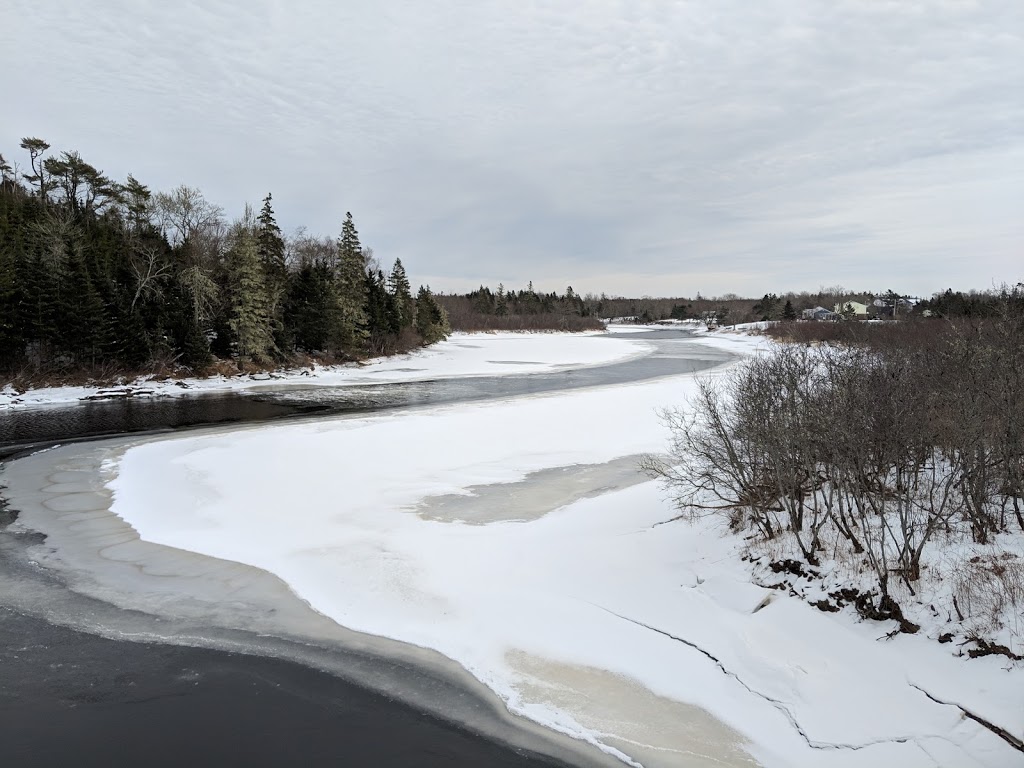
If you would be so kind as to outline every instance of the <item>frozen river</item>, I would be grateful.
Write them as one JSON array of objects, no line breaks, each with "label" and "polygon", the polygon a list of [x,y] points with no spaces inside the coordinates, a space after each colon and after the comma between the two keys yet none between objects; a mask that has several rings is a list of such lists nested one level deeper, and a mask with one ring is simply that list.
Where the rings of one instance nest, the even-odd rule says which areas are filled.
[{"label": "frozen river", "polygon": [[[667,329],[617,333],[610,339],[588,337],[596,343],[637,339],[654,348],[651,353],[608,364],[575,366],[570,363],[561,369],[527,373],[530,361],[490,360],[492,371],[506,365],[513,372],[430,378],[440,370],[425,369],[419,374],[415,359],[396,369],[411,380],[374,382],[370,376],[350,386],[314,386],[296,378],[284,383],[271,382],[242,391],[203,392],[193,395],[101,399],[56,403],[32,408],[0,410],[0,457],[41,445],[128,433],[155,432],[219,424],[265,422],[286,418],[372,412],[389,409],[474,401],[628,383],[694,372],[712,367],[731,357],[714,348],[683,343],[694,338],[687,330]],[[457,338],[452,344],[474,344],[469,336]]]},{"label": "frozen river", "polygon": [[[116,519],[72,491],[96,487],[97,457],[124,439],[90,443],[90,439],[130,433],[132,443],[185,429],[279,423],[316,423],[328,419],[631,383],[704,370],[731,358],[730,352],[689,344],[685,331],[646,331],[609,340],[642,339],[644,352],[610,364],[556,364],[543,372],[527,373],[531,361],[492,359],[474,376],[366,383],[346,387],[308,386],[299,382],[242,392],[219,392],[172,398],[98,400],[6,411],[0,415],[0,456],[58,443],[66,447],[38,454],[6,474],[18,507],[24,508],[20,523],[0,533],[0,642],[7,665],[0,706],[5,715],[0,731],[23,765],[44,765],[67,758],[106,760],[109,744],[117,742],[120,755],[153,761],[155,744],[169,765],[201,755],[233,755],[253,765],[275,765],[296,728],[306,734],[302,746],[289,749],[310,764],[335,764],[340,751],[362,765],[440,764],[539,765],[604,763],[606,756],[529,728],[518,718],[509,719],[487,689],[439,656],[346,631],[293,599],[282,583],[264,572],[177,553],[165,558],[162,577],[146,576],[129,555]],[[228,731],[203,714],[249,688],[245,706],[233,708]],[[633,460],[610,465],[594,486],[636,481]],[[159,570],[160,549],[135,542],[148,571]],[[517,505],[520,509],[553,503],[550,489],[536,498],[525,492]],[[59,491],[43,506],[24,502],[42,487]],[[257,727],[261,735],[242,744],[229,731]],[[441,718],[414,726],[405,713],[419,710]],[[266,655],[301,661],[297,667],[260,661]],[[307,679],[306,665],[332,672],[324,679]],[[167,730],[189,729],[189,739],[169,738]],[[574,490],[563,482],[555,493],[571,499]],[[442,498],[434,500],[435,514],[448,514]],[[331,728],[311,729],[309,722],[331,721]],[[53,741],[51,726],[60,727],[65,736]],[[119,553],[111,557],[110,542],[121,541]],[[246,652],[220,657],[215,649]],[[139,697],[160,704],[139,707]],[[507,365],[510,374],[488,373]],[[44,547],[36,528],[49,536]],[[398,372],[415,379],[416,371]]]},{"label": "frozen river", "polygon": [[[287,659],[329,672],[529,760],[569,765],[721,766],[1018,765],[1020,753],[966,710],[1014,735],[1022,727],[1020,675],[987,658],[966,663],[932,638],[906,635],[878,642],[885,629],[847,613],[825,614],[783,591],[752,583],[742,540],[713,518],[660,525],[677,514],[659,487],[636,470],[639,455],[663,449],[667,436],[658,411],[686,403],[697,387],[694,371],[717,378],[738,355],[755,353],[762,341],[728,334],[696,339],[674,330],[609,336],[460,336],[418,356],[329,373],[314,381],[250,382],[223,402],[271,409],[241,423],[156,433],[170,424],[140,425],[146,432],[54,448],[11,463],[5,475],[7,494],[22,514],[4,535],[0,602],[18,612],[117,640],[128,638]],[[153,400],[159,408],[192,400]]]}]

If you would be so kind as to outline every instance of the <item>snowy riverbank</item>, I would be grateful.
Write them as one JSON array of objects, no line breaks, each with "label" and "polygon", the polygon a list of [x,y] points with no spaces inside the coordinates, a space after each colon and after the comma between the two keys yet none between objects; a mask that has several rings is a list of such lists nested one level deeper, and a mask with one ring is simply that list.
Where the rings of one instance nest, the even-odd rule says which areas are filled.
[{"label": "snowy riverbank", "polygon": [[[98,399],[176,397],[205,393],[255,391],[265,388],[295,385],[332,387],[403,382],[457,377],[539,373],[619,362],[644,354],[648,347],[635,341],[601,338],[607,335],[601,332],[574,334],[550,333],[455,333],[447,340],[411,353],[345,365],[312,367],[256,374],[156,380],[146,377],[112,386],[77,386],[38,388],[19,392],[9,384],[0,389],[0,410],[60,405]],[[634,333],[645,327],[616,326],[613,333],[624,327]]]},{"label": "snowy riverbank", "polygon": [[[965,661],[928,638],[902,636],[880,643],[887,626],[857,621],[851,612],[826,614],[785,593],[754,586],[738,553],[742,543],[707,523],[656,525],[674,515],[658,487],[630,468],[637,453],[662,450],[667,436],[655,409],[684,402],[694,377],[682,376],[624,386],[154,441],[130,449],[105,467],[114,510],[149,541],[255,566],[277,575],[316,610],[350,628],[433,649],[458,662],[501,696],[511,711],[591,742],[627,761],[649,765],[1016,765],[1021,754],[961,711],[957,704],[1019,736],[1024,735],[1024,676],[992,658]],[[524,366],[554,364],[542,351],[553,337],[526,337],[514,354],[490,352],[487,339],[455,340],[451,353],[488,361],[511,357]],[[699,343],[732,350],[755,349],[761,340],[715,333]],[[572,347],[586,347],[586,338],[570,337]]]}]

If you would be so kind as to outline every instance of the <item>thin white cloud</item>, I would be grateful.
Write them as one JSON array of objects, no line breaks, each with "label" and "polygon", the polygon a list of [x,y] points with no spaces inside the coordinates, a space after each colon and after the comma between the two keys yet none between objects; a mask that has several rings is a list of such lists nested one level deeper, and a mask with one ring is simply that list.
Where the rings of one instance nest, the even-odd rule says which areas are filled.
[{"label": "thin white cloud", "polygon": [[5,69],[20,74],[4,81],[0,150],[14,155],[21,135],[42,135],[58,148],[74,148],[115,176],[130,172],[157,189],[188,182],[233,211],[273,190],[281,223],[332,234],[345,210],[353,210],[364,237],[384,260],[399,256],[438,288],[481,282],[536,283],[622,293],[760,292],[843,284],[919,292],[1021,279],[1024,187],[1024,4],[1008,1],[852,2],[697,0],[689,2],[428,2],[98,2],[8,0],[0,10],[0,43]]}]

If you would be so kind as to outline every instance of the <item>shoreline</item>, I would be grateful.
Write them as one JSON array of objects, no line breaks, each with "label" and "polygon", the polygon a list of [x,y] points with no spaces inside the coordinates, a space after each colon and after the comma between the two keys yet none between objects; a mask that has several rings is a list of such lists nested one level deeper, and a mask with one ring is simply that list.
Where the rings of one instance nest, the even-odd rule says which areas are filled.
[{"label": "shoreline", "polygon": [[346,629],[313,610],[274,575],[256,568],[142,541],[129,525],[104,508],[100,466],[114,451],[127,449],[139,437],[54,448],[12,461],[18,469],[0,475],[7,487],[2,491],[18,519],[0,534],[1,605],[53,625],[117,641],[158,644],[242,654],[297,663],[402,704],[493,743],[566,765],[621,766],[620,762],[595,748],[508,712],[500,698],[457,663],[431,650]]},{"label": "shoreline", "polygon": [[[316,364],[229,375],[214,373],[208,376],[165,376],[157,381],[154,375],[137,376],[130,381],[117,377],[120,383],[35,387],[19,392],[9,382],[0,387],[0,411],[61,407],[92,402],[139,399],[170,398],[243,392],[256,393],[266,388],[303,387],[352,387],[392,383],[404,383],[444,378],[515,374],[547,373],[620,363],[646,355],[642,340],[625,341],[617,339],[618,333],[605,331],[481,331],[454,333],[444,341],[409,352],[334,365]],[[556,341],[601,338],[620,348],[618,352],[560,364],[555,356],[541,363],[526,364],[518,361],[479,361],[475,370],[447,370],[431,367],[432,363],[445,362],[444,356],[451,348],[475,337],[510,340],[542,336]],[[639,325],[634,332],[654,329]],[[487,367],[479,362],[492,363]]]}]

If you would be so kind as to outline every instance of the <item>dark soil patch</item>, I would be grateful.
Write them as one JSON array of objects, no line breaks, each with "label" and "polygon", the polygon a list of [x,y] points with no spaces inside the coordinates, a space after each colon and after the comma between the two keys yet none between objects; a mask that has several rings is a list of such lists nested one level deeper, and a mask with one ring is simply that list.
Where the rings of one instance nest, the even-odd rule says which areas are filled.
[{"label": "dark soil patch", "polygon": [[818,574],[813,571],[810,567],[799,561],[787,558],[783,560],[771,562],[768,567],[776,574],[784,573],[798,577],[810,579],[818,578]]},{"label": "dark soil patch", "polygon": [[972,641],[979,647],[967,650],[969,658],[977,658],[992,655],[1001,655],[1016,661],[1024,661],[1024,656],[1013,653],[1008,647],[997,643],[991,643],[981,638],[977,638]]}]

